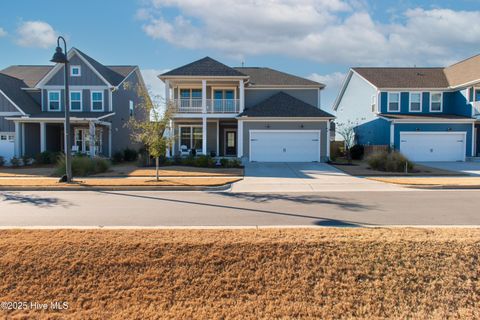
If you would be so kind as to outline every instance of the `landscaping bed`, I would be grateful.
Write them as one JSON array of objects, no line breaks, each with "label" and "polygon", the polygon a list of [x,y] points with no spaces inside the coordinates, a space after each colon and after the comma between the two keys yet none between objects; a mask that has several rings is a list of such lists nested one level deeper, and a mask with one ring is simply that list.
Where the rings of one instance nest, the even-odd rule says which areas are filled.
[{"label": "landscaping bed", "polygon": [[46,303],[54,301],[68,302],[68,309],[60,311],[14,310],[0,312],[4,318],[101,319],[201,318],[206,319],[251,318],[321,318],[325,319],[354,318],[373,319],[480,318],[480,281],[478,265],[480,248],[480,229],[321,229],[193,230],[64,230],[48,231],[20,230],[0,231],[0,295],[3,301],[20,301]]}]

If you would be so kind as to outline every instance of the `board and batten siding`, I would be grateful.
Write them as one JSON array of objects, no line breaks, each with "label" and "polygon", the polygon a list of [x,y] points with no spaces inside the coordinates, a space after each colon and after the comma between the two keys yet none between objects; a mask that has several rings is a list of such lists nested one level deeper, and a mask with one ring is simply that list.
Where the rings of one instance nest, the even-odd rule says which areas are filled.
[{"label": "board and batten siding", "polygon": [[[78,86],[82,85],[91,86],[106,86],[107,84],[87,65],[75,54],[71,58],[69,62],[69,67],[77,65],[81,67],[81,76],[75,77],[70,76],[70,70],[68,70],[69,80],[69,84],[73,86]],[[53,86],[64,85],[64,67],[62,66],[52,77],[46,84],[46,86]]]},{"label": "board and batten siding", "polygon": [[[109,112],[109,99],[110,97],[108,89],[98,90],[82,89],[70,88],[70,91],[82,91],[82,110],[79,112],[87,112],[91,111],[91,91],[103,91],[104,107],[104,112]],[[61,98],[60,105],[61,110],[59,111],[64,111],[64,89],[59,90],[53,89],[43,89],[43,96],[42,111],[48,112],[48,91],[60,91]],[[73,113],[76,111],[72,111]],[[53,112],[55,111],[50,111]]]},{"label": "board and batten siding", "polygon": [[272,96],[280,92],[283,92],[318,108],[318,99],[319,89],[256,89],[249,89],[245,88],[245,108],[248,108],[257,105],[257,104],[266,100]]},{"label": "board and batten siding", "polygon": [[[0,113],[3,112],[19,112],[19,110],[2,94],[0,94]],[[0,132],[14,132],[15,128],[14,129],[14,124],[11,120],[6,120],[4,116],[0,116]]]}]

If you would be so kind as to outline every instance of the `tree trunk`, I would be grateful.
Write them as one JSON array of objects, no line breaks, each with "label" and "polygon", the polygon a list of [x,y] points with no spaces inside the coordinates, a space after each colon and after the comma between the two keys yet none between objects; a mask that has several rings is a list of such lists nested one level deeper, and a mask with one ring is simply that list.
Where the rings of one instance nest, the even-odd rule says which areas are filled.
[{"label": "tree trunk", "polygon": [[156,181],[159,181],[159,157],[157,157],[155,158],[156,166]]}]

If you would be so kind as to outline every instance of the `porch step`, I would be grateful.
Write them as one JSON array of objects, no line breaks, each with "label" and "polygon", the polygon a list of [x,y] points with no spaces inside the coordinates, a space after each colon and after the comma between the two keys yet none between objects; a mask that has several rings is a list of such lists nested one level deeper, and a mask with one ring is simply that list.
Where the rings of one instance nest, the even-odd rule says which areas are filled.
[{"label": "porch step", "polygon": [[466,161],[471,162],[480,162],[480,157],[468,157],[467,156]]}]

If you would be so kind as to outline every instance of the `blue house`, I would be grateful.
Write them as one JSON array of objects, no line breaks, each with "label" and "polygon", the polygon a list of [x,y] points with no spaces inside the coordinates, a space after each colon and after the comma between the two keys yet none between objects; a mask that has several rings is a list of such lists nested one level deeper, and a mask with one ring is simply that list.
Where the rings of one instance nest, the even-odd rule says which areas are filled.
[{"label": "blue house", "polygon": [[351,68],[333,107],[337,114],[337,124],[351,122],[355,127],[356,143],[364,145],[386,145],[400,151],[412,161],[463,161],[479,155],[480,109],[480,54],[447,67],[421,68],[365,67]]}]

